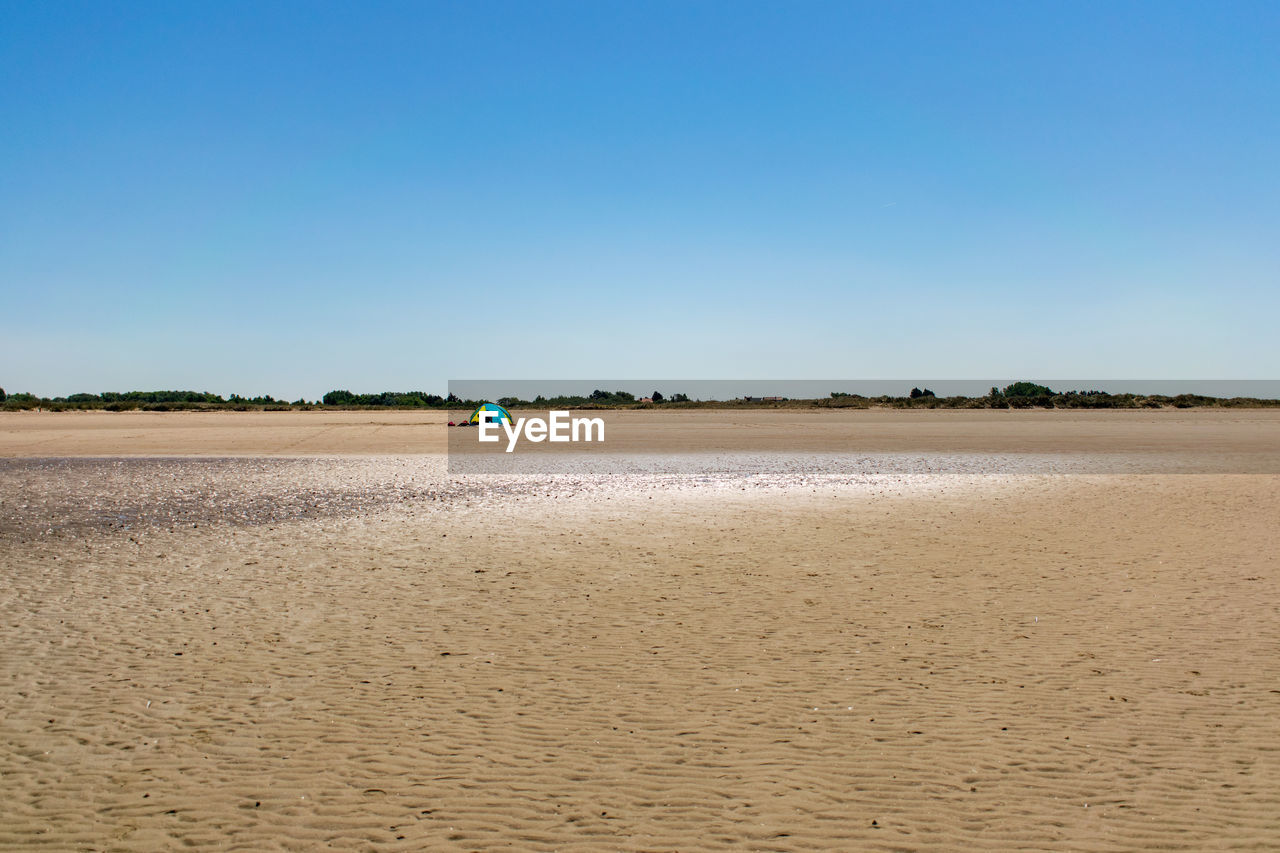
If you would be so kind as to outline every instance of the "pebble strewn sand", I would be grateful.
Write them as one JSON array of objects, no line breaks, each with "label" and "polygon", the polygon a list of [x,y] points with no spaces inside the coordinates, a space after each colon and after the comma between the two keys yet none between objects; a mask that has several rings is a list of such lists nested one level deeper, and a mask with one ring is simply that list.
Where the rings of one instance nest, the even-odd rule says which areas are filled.
[{"label": "pebble strewn sand", "polygon": [[712,489],[786,491],[841,488],[880,494],[902,494],[968,482],[989,483],[996,477],[1093,473],[1195,472],[1203,464],[1185,454],[1029,454],[943,453],[801,454],[724,453],[544,457],[513,468],[503,457],[469,460],[466,475],[452,470],[440,456],[248,457],[0,458],[0,537],[33,537],[105,529],[175,528],[216,523],[250,525],[314,518],[356,516],[411,503],[442,509],[477,501],[591,494],[599,498],[645,493]]},{"label": "pebble strewn sand", "polygon": [[441,458],[19,460],[0,465],[0,848],[146,850],[199,846],[233,849],[653,850],[1272,849],[1280,845],[1280,566],[1280,476],[1089,474],[1041,471],[982,456],[943,460],[915,455],[812,471],[793,459],[669,478],[564,476],[552,487],[514,478],[451,479]]}]

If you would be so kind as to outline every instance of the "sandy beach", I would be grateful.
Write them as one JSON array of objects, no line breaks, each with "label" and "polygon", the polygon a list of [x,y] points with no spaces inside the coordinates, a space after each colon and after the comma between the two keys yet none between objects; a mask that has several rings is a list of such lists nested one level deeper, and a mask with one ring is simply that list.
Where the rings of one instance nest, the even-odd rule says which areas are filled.
[{"label": "sandy beach", "polygon": [[629,853],[1280,851],[1280,375],[1276,157],[1280,22],[1275,3],[1012,4],[900,3],[125,3],[9,3],[0,26],[0,283],[0,853],[625,851]]},{"label": "sandy beach", "polygon": [[628,451],[663,455],[662,474],[463,477],[448,471],[444,417],[437,413],[0,414],[0,847],[91,850],[217,849],[558,850],[994,850],[1273,849],[1280,844],[1280,532],[1280,413],[1255,409],[1134,412],[797,412],[694,413],[665,432],[640,428],[643,411],[616,418]]},{"label": "sandy beach", "polygon": [[[1280,409],[1090,410],[962,410],[674,409],[591,411],[608,423],[607,451],[668,453],[694,450],[791,452],[1074,453],[1169,452],[1205,456],[1218,453],[1280,454]],[[471,434],[446,430],[446,411],[381,411],[199,412],[0,412],[0,457],[417,455],[446,453],[450,438]],[[525,445],[525,450],[555,450],[555,445]]]}]

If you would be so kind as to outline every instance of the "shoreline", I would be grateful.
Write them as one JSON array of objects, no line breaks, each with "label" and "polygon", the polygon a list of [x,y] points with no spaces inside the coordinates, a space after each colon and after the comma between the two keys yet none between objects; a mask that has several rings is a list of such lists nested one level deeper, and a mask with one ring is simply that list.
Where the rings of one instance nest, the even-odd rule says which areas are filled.
[{"label": "shoreline", "polygon": [[1227,475],[1237,470],[1200,461],[1196,468],[1180,457],[1157,462],[1120,455],[1113,458],[1036,454],[972,455],[906,454],[842,454],[706,456],[691,455],[628,459],[630,471],[621,464],[564,466],[562,459],[540,473],[455,474],[438,458],[422,456],[237,457],[79,457],[0,459],[0,542],[59,540],[123,531],[136,534],[213,526],[254,527],[317,519],[338,523],[414,506],[443,514],[462,506],[518,502],[653,499],[669,500],[691,495],[728,498],[748,494],[779,500],[815,494],[900,497],[946,490],[996,488],[1008,482],[1099,476]]}]

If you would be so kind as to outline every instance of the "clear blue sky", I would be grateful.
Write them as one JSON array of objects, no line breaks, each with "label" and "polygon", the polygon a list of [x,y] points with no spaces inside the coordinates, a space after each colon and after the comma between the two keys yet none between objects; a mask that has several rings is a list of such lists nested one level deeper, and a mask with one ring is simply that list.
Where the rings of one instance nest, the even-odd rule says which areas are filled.
[{"label": "clear blue sky", "polygon": [[313,398],[332,388],[442,390],[448,378],[515,377],[1280,377],[1280,4],[1261,3],[657,2],[253,3],[70,3],[3,0],[0,24],[0,387],[44,394],[165,387]]}]

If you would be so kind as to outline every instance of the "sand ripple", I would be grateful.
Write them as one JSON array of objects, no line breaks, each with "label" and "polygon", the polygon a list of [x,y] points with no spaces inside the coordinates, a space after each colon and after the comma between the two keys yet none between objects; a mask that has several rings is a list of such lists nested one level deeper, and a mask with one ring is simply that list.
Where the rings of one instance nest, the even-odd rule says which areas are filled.
[{"label": "sand ripple", "polygon": [[[66,513],[56,536],[17,532],[0,544],[0,813],[0,847],[147,850],[194,846],[239,849],[649,850],[1274,849],[1280,842],[1280,663],[1276,478],[893,474],[748,488],[743,477],[643,489],[593,481],[553,493],[459,492],[439,470],[414,473],[386,460],[319,469],[297,464],[216,461],[166,480],[167,463],[145,462],[132,471],[50,464],[46,471],[70,484],[40,486],[35,468],[5,468],[6,499]],[[85,515],[66,497],[128,482],[128,496],[103,494]],[[137,498],[195,489],[169,509]],[[319,498],[341,506],[309,517],[302,507]],[[102,527],[127,506],[129,530]]]}]

